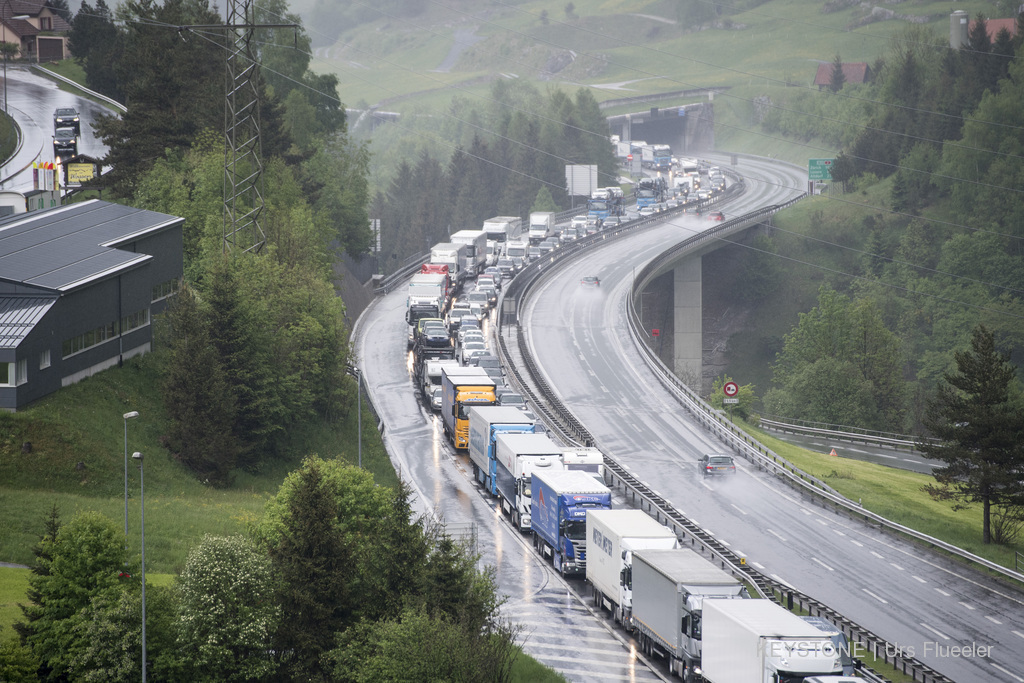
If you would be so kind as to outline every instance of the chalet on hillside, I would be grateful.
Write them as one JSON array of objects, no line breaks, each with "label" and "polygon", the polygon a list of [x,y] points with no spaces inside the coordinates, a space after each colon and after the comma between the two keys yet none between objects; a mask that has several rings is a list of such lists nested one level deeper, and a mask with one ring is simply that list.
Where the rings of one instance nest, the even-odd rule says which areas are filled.
[{"label": "chalet on hillside", "polygon": [[[869,82],[871,77],[871,70],[867,63],[860,62],[858,63],[842,63],[842,69],[846,83],[848,84]],[[831,83],[834,63],[820,63],[814,81],[814,85],[820,90],[828,88]]]},{"label": "chalet on hillside", "polygon": [[37,62],[57,61],[70,56],[67,44],[67,35],[71,28],[70,24],[53,9],[48,0],[1,0],[0,5],[0,41],[17,44],[20,49],[12,58]]}]

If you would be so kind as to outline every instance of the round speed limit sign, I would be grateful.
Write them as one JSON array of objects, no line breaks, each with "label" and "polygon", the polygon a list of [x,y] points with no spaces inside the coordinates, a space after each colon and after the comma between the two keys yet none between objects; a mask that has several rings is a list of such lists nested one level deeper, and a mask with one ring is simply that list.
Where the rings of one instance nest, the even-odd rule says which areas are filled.
[{"label": "round speed limit sign", "polygon": [[728,397],[735,397],[738,393],[738,385],[734,382],[731,381],[724,384],[723,389],[724,394]]}]

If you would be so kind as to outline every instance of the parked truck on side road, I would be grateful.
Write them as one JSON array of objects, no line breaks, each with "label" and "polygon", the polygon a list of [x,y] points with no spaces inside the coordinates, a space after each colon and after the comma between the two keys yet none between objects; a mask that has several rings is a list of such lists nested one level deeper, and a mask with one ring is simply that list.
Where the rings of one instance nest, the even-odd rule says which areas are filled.
[{"label": "parked truck on side road", "polygon": [[531,487],[533,543],[544,557],[551,557],[554,567],[563,575],[584,573],[586,569],[586,515],[589,510],[611,509],[611,491],[588,473],[579,471],[544,472],[537,471],[533,474]]},{"label": "parked truck on side road", "polygon": [[641,510],[631,509],[614,510],[591,510],[586,517],[586,530],[587,555],[586,578],[593,588],[595,605],[605,608],[612,614],[613,620],[622,624],[625,630],[631,631],[632,597],[632,556],[635,551],[654,549],[675,549],[679,542],[674,532]]},{"label": "parked truck on side road", "polygon": [[450,243],[466,245],[463,267],[467,278],[472,278],[483,272],[487,265],[487,233],[482,230],[461,230],[452,234],[449,239]]},{"label": "parked truck on side road", "polygon": [[521,434],[499,433],[496,438],[496,483],[499,501],[503,513],[508,514],[514,526],[521,531],[531,530],[532,525],[531,485],[534,472],[548,472],[562,470],[562,464],[560,459],[561,449],[546,434]]},{"label": "parked truck on side road", "polygon": [[441,413],[445,434],[456,449],[467,449],[469,440],[469,407],[495,405],[495,383],[486,373],[483,368],[468,366],[470,367],[442,368],[442,404]]},{"label": "parked truck on side road", "polygon": [[843,668],[840,654],[829,636],[786,609],[768,600],[705,600],[703,612],[703,677],[709,683],[800,683],[813,675],[825,681],[841,679]]},{"label": "parked truck on side road", "polygon": [[[637,550],[632,556],[632,624],[637,632],[642,651],[665,657],[671,672],[683,678],[688,683],[699,682],[702,669],[702,639],[707,637],[706,619],[702,617],[710,604],[720,602],[748,602],[745,588],[740,581],[689,549],[661,550]],[[747,679],[745,683],[755,683],[754,679]]]},{"label": "parked truck on side road", "polygon": [[523,411],[513,406],[482,406],[469,408],[469,455],[475,477],[493,497],[499,495],[496,484],[497,468],[495,441],[498,434],[506,433],[523,434],[533,434],[536,430],[536,423]]}]

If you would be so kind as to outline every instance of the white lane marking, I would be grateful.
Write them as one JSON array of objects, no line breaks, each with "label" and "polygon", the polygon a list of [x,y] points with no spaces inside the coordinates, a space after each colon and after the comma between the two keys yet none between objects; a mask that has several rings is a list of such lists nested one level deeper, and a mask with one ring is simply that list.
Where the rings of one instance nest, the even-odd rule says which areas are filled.
[{"label": "white lane marking", "polygon": [[927,580],[913,574],[913,578],[919,582],[925,584],[923,583],[927,583]]},{"label": "white lane marking", "polygon": [[[765,566],[758,562],[753,562],[752,564],[756,567],[761,570],[765,570]],[[1024,638],[1024,635],[1019,634],[1022,638]]]},{"label": "white lane marking", "polygon": [[826,520],[819,518],[816,521],[823,525],[828,526],[828,522]]},{"label": "white lane marking", "polygon": [[748,513],[734,504],[731,504],[731,506],[744,515],[747,515]]},{"label": "white lane marking", "polygon": [[989,615],[986,615],[985,618],[993,623],[997,625],[1002,625],[1003,622]]},{"label": "white lane marking", "polygon": [[842,537],[844,537],[847,535],[841,531],[837,529],[833,529],[834,533]]},{"label": "white lane marking", "polygon": [[888,604],[888,601],[883,598],[864,588],[862,591],[884,604]]},{"label": "white lane marking", "polygon": [[958,602],[964,607],[969,610],[975,610],[975,607],[972,605],[961,601],[962,602]]},{"label": "white lane marking", "polygon": [[950,593],[938,588],[935,588],[935,590],[944,596],[949,597]]},{"label": "white lane marking", "polygon": [[771,529],[766,529],[766,531],[776,537],[781,541],[783,542],[787,542],[785,538]]},{"label": "white lane marking", "polygon": [[851,538],[851,543],[852,543],[859,547],[864,547],[864,544],[855,540],[852,540]]},{"label": "white lane marking", "polygon": [[1012,634],[1013,633],[1024,640],[1024,633],[1021,632],[1016,630],[1012,630]]},{"label": "white lane marking", "polygon": [[804,508],[800,508],[800,511],[806,515],[810,516],[812,513],[808,510]]},{"label": "white lane marking", "polygon": [[922,622],[920,625],[945,640],[949,640],[950,637],[941,632],[934,628]]},{"label": "white lane marking", "polygon": [[890,565],[894,567],[896,569],[900,571],[905,571],[905,570],[902,566],[898,565],[895,563],[890,562]]},{"label": "white lane marking", "polygon": [[870,551],[872,555],[879,559],[884,559],[884,556],[880,554],[875,551]]},{"label": "white lane marking", "polygon": [[1017,680],[1017,681],[1024,682],[1024,679],[1001,666],[997,664],[990,662],[993,667]]},{"label": "white lane marking", "polygon": [[834,571],[834,569],[820,560],[816,558],[813,557],[810,559],[823,567],[829,571]]}]

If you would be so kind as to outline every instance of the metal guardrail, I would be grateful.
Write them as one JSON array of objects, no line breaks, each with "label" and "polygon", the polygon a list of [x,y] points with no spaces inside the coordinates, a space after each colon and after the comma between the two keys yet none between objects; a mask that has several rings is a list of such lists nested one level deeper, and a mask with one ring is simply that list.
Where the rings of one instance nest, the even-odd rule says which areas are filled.
[{"label": "metal guardrail", "polygon": [[759,425],[767,429],[796,434],[802,434],[827,437],[836,440],[884,446],[890,446],[895,449],[905,447],[911,450],[915,449],[917,441],[908,437],[888,437],[864,432],[835,430],[826,428],[813,427],[769,419],[762,416],[759,420]]},{"label": "metal guardrail", "polygon": [[[887,641],[844,617],[820,602],[745,565],[745,561],[685,517],[661,496],[634,477],[610,456],[605,455],[606,479],[636,505],[674,528],[681,537],[701,552],[710,554],[720,566],[747,580],[763,595],[791,607],[794,603],[810,614],[824,616],[841,628],[848,638],[898,670],[924,683],[953,683],[948,678],[913,658],[903,657],[900,649],[887,646]],[[634,291],[627,299],[631,332],[656,372],[681,402],[701,423],[715,431],[749,460],[821,496],[850,513],[859,512],[862,519],[881,526],[887,520],[856,507],[825,484],[794,467],[743,433],[724,422],[718,414],[669,372],[644,341],[645,334],[639,324],[633,303],[637,290],[634,283]],[[512,361],[503,336],[499,335],[499,355],[510,374],[546,417],[553,416],[552,422],[567,440],[600,447],[594,438],[550,390],[530,351],[522,326],[517,329],[517,345],[527,369],[543,396],[539,398],[530,390],[524,377]],[[519,274],[508,287],[504,296],[513,297],[512,313],[502,323],[516,324],[519,309],[532,287],[551,266],[580,255],[586,247],[604,239],[621,237],[660,222],[664,217],[659,216],[622,226],[608,235],[594,234],[543,264],[537,261]],[[745,222],[752,222],[784,208],[789,203],[750,213],[708,231],[716,236]],[[683,242],[691,248],[710,239],[699,235]],[[877,682],[887,680],[871,671],[869,677]],[[669,250],[674,256],[685,250],[677,247]],[[899,525],[888,522],[890,529],[902,529]]]}]

